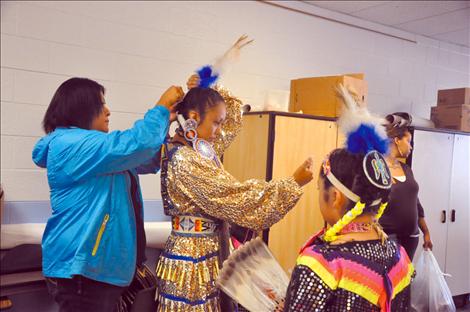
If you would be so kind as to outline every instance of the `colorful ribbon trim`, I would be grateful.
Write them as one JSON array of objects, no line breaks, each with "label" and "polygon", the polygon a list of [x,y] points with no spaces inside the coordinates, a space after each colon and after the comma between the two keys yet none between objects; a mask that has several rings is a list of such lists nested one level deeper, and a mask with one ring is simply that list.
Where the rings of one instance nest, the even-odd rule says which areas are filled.
[{"label": "colorful ribbon trim", "polygon": [[191,261],[189,262],[197,263],[208,260],[210,258],[218,256],[218,252],[214,252],[200,257],[199,258],[195,258],[187,256],[176,255],[165,252],[162,252],[162,256],[169,259],[176,260]]},{"label": "colorful ribbon trim", "polygon": [[215,291],[204,299],[203,299],[192,301],[186,298],[182,297],[180,297],[165,293],[159,293],[159,295],[166,299],[179,302],[183,302],[184,303],[192,306],[204,304],[208,301],[212,299],[217,297],[219,295],[218,291]]},{"label": "colorful ribbon trim", "polygon": [[216,232],[217,228],[217,223],[212,220],[200,217],[190,216],[176,216],[172,218],[172,226],[173,232],[185,234],[211,234]]},{"label": "colorful ribbon trim", "polygon": [[[364,298],[373,304],[381,307],[383,311],[387,311],[391,299],[411,284],[411,279],[414,272],[414,268],[402,246],[400,251],[397,255],[398,259],[397,263],[387,272],[381,274],[352,258],[337,257],[330,260],[326,259],[323,255],[311,248],[306,248],[297,260],[297,265],[303,265],[309,268],[321,278],[329,288],[333,290],[341,288],[356,294]],[[385,288],[387,282],[390,289]]]}]

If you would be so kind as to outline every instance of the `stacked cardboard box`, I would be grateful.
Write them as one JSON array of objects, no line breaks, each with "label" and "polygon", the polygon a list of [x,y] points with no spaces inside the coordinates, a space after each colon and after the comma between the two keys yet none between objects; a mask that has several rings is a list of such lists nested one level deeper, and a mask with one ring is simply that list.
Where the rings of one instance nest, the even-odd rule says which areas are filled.
[{"label": "stacked cardboard box", "polygon": [[470,88],[460,88],[456,89],[438,90],[438,101],[437,106],[431,108],[431,119],[438,128],[445,128],[463,131],[470,132]]},{"label": "stacked cardboard box", "polygon": [[289,106],[289,112],[297,112],[301,111],[306,114],[328,117],[338,117],[342,106],[342,102],[336,94],[336,88],[340,82],[345,86],[361,105],[366,105],[367,101],[367,83],[364,79],[364,74],[347,74],[345,75],[337,76],[317,77],[297,79],[291,81],[291,88]]}]

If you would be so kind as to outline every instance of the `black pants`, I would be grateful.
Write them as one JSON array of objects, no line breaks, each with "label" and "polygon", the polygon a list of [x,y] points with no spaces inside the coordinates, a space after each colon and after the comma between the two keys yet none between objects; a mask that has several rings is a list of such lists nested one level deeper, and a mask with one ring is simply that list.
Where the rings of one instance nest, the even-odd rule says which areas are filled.
[{"label": "black pants", "polygon": [[46,278],[47,287],[49,292],[53,298],[59,305],[59,312],[76,312],[87,311],[94,312],[111,312],[115,310],[117,302],[126,287],[120,287],[105,283],[99,282],[76,274],[72,279],[58,278]]},{"label": "black pants", "polygon": [[403,246],[409,257],[411,261],[412,261],[418,245],[419,241],[419,237],[405,236],[401,236],[394,234],[390,234],[389,237],[397,242],[402,246]]}]

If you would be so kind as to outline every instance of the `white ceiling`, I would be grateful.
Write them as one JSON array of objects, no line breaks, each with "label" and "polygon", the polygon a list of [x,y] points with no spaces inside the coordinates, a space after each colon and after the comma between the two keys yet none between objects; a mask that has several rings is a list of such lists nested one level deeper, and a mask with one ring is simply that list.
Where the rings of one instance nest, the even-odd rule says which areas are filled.
[{"label": "white ceiling", "polygon": [[413,33],[464,46],[470,47],[470,1],[303,1],[306,3],[334,11],[350,15],[361,19],[378,23]]}]

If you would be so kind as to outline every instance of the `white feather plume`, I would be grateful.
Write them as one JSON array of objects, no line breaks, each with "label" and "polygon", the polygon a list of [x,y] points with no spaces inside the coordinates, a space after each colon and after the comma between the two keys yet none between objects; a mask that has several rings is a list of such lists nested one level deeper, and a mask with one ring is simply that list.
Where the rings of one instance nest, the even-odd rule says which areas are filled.
[{"label": "white feather plume", "polygon": [[222,56],[217,59],[212,67],[214,73],[219,74],[217,75],[222,75],[229,71],[232,65],[238,61],[240,57],[241,49],[255,40],[250,39],[247,35],[242,35]]},{"label": "white feather plume", "polygon": [[250,311],[263,312],[267,312],[274,311],[279,303],[284,300],[285,294],[290,280],[268,248],[259,237],[245,244],[238,249],[234,251],[224,263],[221,271],[217,280],[217,286],[233,299]]},{"label": "white feather plume", "polygon": [[346,135],[358,129],[361,124],[368,124],[374,126],[377,133],[383,138],[387,138],[387,135],[384,126],[387,122],[384,118],[371,114],[368,110],[365,105],[362,106],[358,104],[344,85],[339,84],[337,89],[338,95],[342,98],[344,105],[340,116],[337,122],[340,128]]}]

